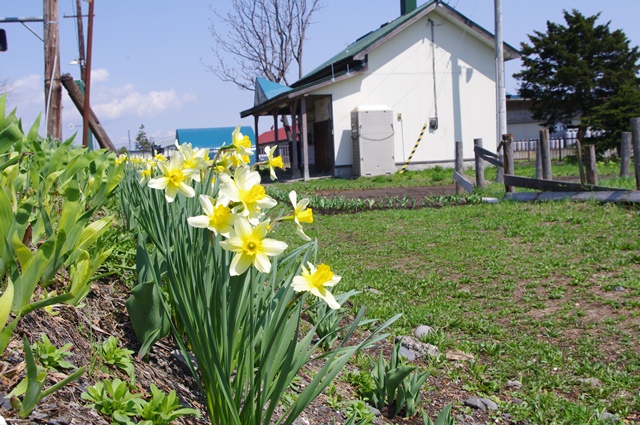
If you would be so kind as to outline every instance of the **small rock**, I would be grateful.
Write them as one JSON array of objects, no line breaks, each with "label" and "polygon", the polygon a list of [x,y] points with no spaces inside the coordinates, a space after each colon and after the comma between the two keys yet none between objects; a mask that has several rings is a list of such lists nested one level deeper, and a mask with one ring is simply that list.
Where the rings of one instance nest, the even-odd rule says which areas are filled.
[{"label": "small rock", "polygon": [[618,292],[622,292],[626,290],[625,289],[623,286],[618,286],[614,288],[614,291]]},{"label": "small rock", "polygon": [[620,419],[615,415],[605,411],[600,415],[600,420],[604,422],[611,423],[619,423]]},{"label": "small rock", "polygon": [[[176,358],[183,365],[188,368],[189,367],[187,362],[184,356],[181,351],[176,349],[171,352],[172,356]],[[194,368],[197,370],[197,364],[195,356],[191,353],[189,353],[189,357]]]},{"label": "small rock", "polygon": [[427,325],[419,325],[414,331],[414,335],[416,338],[420,338],[425,336],[432,332],[433,332],[433,328]]},{"label": "small rock", "polygon": [[522,384],[520,381],[516,380],[508,380],[506,384],[506,386],[508,389],[519,390],[521,389],[523,385]]},{"label": "small rock", "polygon": [[381,416],[381,411],[376,408],[372,406],[368,405],[368,407],[371,413],[372,413],[377,417]]},{"label": "small rock", "polygon": [[410,361],[414,361],[418,357],[418,353],[405,347],[406,346],[402,345],[399,350],[398,354],[403,357]]},{"label": "small rock", "polygon": [[10,403],[10,399],[8,398],[3,397],[5,396],[0,395],[0,407],[5,408],[3,409],[11,410],[12,408],[11,404]]},{"label": "small rock", "polygon": [[304,417],[297,417],[299,418],[295,419],[292,425],[309,425],[310,423],[308,419]]},{"label": "small rock", "polygon": [[518,398],[513,398],[512,401],[513,403],[518,405],[522,405],[523,402],[524,401]]},{"label": "small rock", "polygon": [[375,295],[379,295],[381,292],[378,290],[374,288],[369,288],[367,291]]},{"label": "small rock", "polygon": [[497,410],[498,408],[498,406],[493,400],[485,398],[480,398],[481,402],[485,405],[488,410]]},{"label": "small rock", "polygon": [[601,385],[601,381],[597,378],[593,377],[589,378],[581,378],[577,380],[582,383],[587,384],[593,387],[598,387]]},{"label": "small rock", "polygon": [[473,397],[466,400],[464,402],[465,405],[484,412],[488,409],[487,408],[480,398]]},{"label": "small rock", "polygon": [[[404,357],[411,361],[428,356],[436,357],[440,354],[439,349],[435,346],[431,344],[424,343],[412,337],[397,337],[395,341],[401,340],[401,347],[400,354]],[[413,353],[413,358],[409,358],[411,357],[402,353],[410,354],[406,351],[409,351]],[[403,347],[406,350],[402,350]]]}]

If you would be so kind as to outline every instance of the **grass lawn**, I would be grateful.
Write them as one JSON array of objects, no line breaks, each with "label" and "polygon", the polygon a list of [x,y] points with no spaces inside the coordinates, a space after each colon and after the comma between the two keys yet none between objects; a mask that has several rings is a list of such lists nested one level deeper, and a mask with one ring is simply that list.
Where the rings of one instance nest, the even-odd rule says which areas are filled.
[{"label": "grass lawn", "polygon": [[[369,177],[362,177],[353,179],[339,178],[332,178],[282,183],[277,181],[270,185],[276,189],[281,188],[287,191],[294,189],[299,193],[308,195],[327,190],[356,190],[393,187],[427,186],[450,185],[455,183],[453,179],[453,168],[436,167],[418,171],[410,171],[400,174]],[[600,161],[597,165],[600,185],[630,189],[635,189],[635,178],[618,178],[621,164],[611,161],[606,163]],[[579,176],[578,165],[565,162],[553,162],[552,171],[554,179]],[[482,194],[490,196],[502,196],[504,192],[504,185],[492,183],[496,178],[496,167],[485,166],[485,179],[490,185]],[[535,177],[535,164],[524,161],[517,161],[514,168],[516,175],[526,177]],[[475,182],[475,171],[468,167],[464,172],[470,180]],[[632,161],[631,167],[632,175],[634,166]]]},{"label": "grass lawn", "polygon": [[[460,384],[470,395],[493,398],[500,408],[491,414],[497,421],[505,414],[522,423],[567,424],[601,423],[596,419],[605,410],[634,423],[640,418],[640,209],[589,203],[504,203],[410,210],[393,210],[331,215],[316,214],[314,224],[304,227],[308,235],[319,238],[321,260],[344,277],[335,292],[357,289],[364,292],[354,299],[355,306],[367,304],[368,317],[386,319],[399,312],[404,314],[392,329],[395,335],[410,335],[417,325],[431,325],[435,331],[423,340],[439,347],[442,353],[455,349],[474,355],[476,359],[465,363],[448,361],[443,356],[430,362],[435,377]],[[522,388],[517,390],[506,387],[507,380],[520,380]],[[460,400],[453,400],[464,411]],[[430,387],[427,394],[439,389]]]}]

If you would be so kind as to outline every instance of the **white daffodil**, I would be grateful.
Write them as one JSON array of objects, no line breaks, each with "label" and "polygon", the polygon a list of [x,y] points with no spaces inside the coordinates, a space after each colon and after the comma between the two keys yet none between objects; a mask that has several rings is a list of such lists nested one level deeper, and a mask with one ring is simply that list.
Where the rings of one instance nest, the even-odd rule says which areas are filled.
[{"label": "white daffodil", "polygon": [[[183,169],[195,169],[199,171],[203,171],[208,168],[208,164],[206,160],[205,161],[205,156],[208,152],[206,150],[198,149],[199,148],[193,149],[190,143],[189,143],[178,146],[179,152],[183,155],[184,159],[183,166],[182,164]],[[200,173],[199,173],[193,177],[196,181],[200,182]]]},{"label": "white daffodil", "polygon": [[303,239],[308,241],[311,240],[304,232],[303,228],[301,223],[313,223],[313,212],[311,208],[307,208],[309,201],[308,197],[303,199],[298,202],[297,199],[297,193],[293,190],[289,193],[289,197],[294,209],[293,220],[296,225],[296,233]]},{"label": "white daffodil", "polygon": [[253,171],[247,167],[240,167],[235,170],[233,179],[227,174],[220,174],[220,198],[223,203],[241,203],[242,207],[238,214],[247,217],[250,222],[255,225],[261,217],[263,210],[272,208],[277,205],[277,201],[267,195],[264,187],[260,183],[260,176],[257,171]]},{"label": "white daffodil", "polygon": [[247,136],[243,135],[240,131],[241,125],[238,125],[234,130],[232,134],[232,143],[237,153],[242,156],[246,156],[251,155],[251,150],[250,152],[251,144],[251,139]]},{"label": "white daffodil", "polygon": [[329,266],[323,263],[316,268],[313,264],[308,263],[309,269],[302,265],[302,274],[299,276],[295,276],[292,282],[292,288],[297,292],[303,292],[307,291],[315,296],[324,300],[330,308],[339,310],[340,306],[332,294],[327,288],[332,287],[341,280],[341,276],[335,275],[331,270]]},{"label": "white daffodil", "polygon": [[269,222],[264,221],[253,227],[245,217],[237,217],[229,239],[220,242],[220,246],[224,249],[236,253],[230,264],[230,275],[235,276],[243,274],[252,264],[259,271],[263,273],[268,273],[271,269],[271,263],[268,257],[278,255],[284,251],[287,247],[286,243],[281,241],[265,238]]},{"label": "white daffodil", "polygon": [[194,169],[183,169],[184,158],[178,151],[169,162],[158,162],[157,165],[160,172],[160,176],[150,180],[148,186],[154,189],[165,190],[165,197],[168,202],[174,202],[177,193],[182,193],[184,196],[191,197],[195,196],[195,191],[190,185],[192,178],[200,172]]},{"label": "white daffodil", "polygon": [[271,180],[276,180],[277,178],[275,171],[275,168],[283,169],[284,165],[283,160],[281,156],[273,156],[277,148],[277,146],[272,147],[267,145],[264,149],[265,154],[267,158],[266,164],[268,165],[270,173]]},{"label": "white daffodil", "polygon": [[204,215],[197,216],[188,218],[188,223],[192,226],[198,228],[207,228],[215,234],[220,234],[225,237],[229,238],[235,218],[235,214],[233,214],[228,206],[220,203],[214,205],[214,199],[206,195],[199,195],[199,201],[203,209]]}]

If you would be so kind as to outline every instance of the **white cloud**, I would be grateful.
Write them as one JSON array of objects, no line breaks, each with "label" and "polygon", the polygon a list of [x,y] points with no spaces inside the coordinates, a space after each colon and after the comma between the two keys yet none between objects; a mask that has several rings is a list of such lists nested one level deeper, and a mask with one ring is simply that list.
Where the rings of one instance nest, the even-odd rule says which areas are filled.
[{"label": "white cloud", "polygon": [[91,82],[103,82],[108,80],[109,78],[109,73],[106,69],[102,68],[98,68],[100,69],[93,69],[91,72]]},{"label": "white cloud", "polygon": [[101,93],[100,98],[109,100],[91,102],[95,112],[101,119],[108,120],[112,120],[131,115],[143,118],[148,118],[156,116],[163,112],[173,110],[180,110],[185,104],[190,103],[196,100],[195,94],[190,93],[179,94],[173,89],[161,91],[151,91],[147,93],[141,93],[134,90],[133,86],[129,84],[118,89],[107,92]]},{"label": "white cloud", "polygon": [[30,110],[36,107],[41,110],[44,106],[44,87],[42,77],[37,74],[31,74],[17,80],[13,83],[9,82],[10,90],[10,98],[22,109],[24,108]]}]

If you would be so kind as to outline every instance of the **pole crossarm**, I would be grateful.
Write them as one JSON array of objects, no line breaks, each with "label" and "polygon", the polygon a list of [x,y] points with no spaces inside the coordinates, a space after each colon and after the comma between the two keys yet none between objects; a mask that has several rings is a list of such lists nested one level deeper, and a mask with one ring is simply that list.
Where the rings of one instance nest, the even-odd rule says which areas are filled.
[{"label": "pole crossarm", "polygon": [[0,17],[0,23],[15,23],[34,22],[43,22],[45,18],[41,17]]}]

